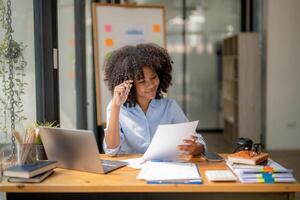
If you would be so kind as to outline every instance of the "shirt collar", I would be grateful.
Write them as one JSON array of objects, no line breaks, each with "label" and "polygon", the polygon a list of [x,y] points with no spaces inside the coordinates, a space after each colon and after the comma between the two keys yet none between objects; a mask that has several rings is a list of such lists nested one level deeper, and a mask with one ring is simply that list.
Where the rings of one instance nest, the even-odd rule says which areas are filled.
[{"label": "shirt collar", "polygon": [[[151,106],[151,108],[155,108],[159,106],[160,102],[160,99],[152,99],[151,101],[148,110]],[[130,111],[139,110],[141,110],[140,106],[137,104],[136,106],[132,107],[126,107],[123,105],[122,104],[123,108],[124,108]]]},{"label": "shirt collar", "polygon": [[155,108],[159,106],[159,101],[160,103],[159,99],[152,99],[150,103],[149,107]]}]

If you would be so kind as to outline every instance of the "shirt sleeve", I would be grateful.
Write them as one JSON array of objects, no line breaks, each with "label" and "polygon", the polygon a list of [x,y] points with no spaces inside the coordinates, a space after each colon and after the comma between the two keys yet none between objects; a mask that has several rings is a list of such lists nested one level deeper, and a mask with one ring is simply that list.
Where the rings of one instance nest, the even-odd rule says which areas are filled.
[{"label": "shirt sleeve", "polygon": [[200,133],[196,133],[197,138],[196,142],[199,144],[201,144],[205,147],[204,148],[205,153],[207,150],[207,146],[205,141],[203,137]]},{"label": "shirt sleeve", "polygon": [[[104,136],[103,143],[103,147],[105,154],[109,155],[110,156],[116,156],[119,152],[121,148],[121,144],[123,143],[124,139],[124,134],[120,126],[120,143],[117,147],[112,149],[108,148],[105,140],[105,138]],[[108,127],[109,119],[110,121],[111,107],[111,103],[109,103],[109,105],[107,107],[107,115],[106,113],[107,121],[107,125]],[[104,129],[104,135],[106,136],[107,131],[107,127]]]},{"label": "shirt sleeve", "polygon": [[[172,99],[171,102],[171,116],[173,116],[172,123],[182,123],[190,121],[188,119],[182,110],[176,102],[176,101]],[[205,141],[203,137],[200,133],[196,133],[197,139],[197,143],[204,145],[204,150],[207,151],[207,146]]]}]

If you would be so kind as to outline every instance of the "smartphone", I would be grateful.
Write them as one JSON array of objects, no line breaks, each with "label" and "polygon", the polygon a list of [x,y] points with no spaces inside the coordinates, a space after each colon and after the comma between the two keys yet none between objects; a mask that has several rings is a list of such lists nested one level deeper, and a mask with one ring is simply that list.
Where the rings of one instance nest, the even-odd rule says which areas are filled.
[{"label": "smartphone", "polygon": [[218,154],[219,153],[213,152],[206,152],[205,151],[204,156],[206,159],[206,160],[216,162],[222,161],[225,159]]}]

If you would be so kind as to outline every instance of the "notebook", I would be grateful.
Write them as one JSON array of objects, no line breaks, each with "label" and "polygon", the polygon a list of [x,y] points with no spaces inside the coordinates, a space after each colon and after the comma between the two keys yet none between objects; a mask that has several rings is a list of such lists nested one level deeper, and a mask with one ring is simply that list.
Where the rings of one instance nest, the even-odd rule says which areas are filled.
[{"label": "notebook", "polygon": [[11,177],[30,178],[37,175],[55,168],[57,166],[57,162],[55,161],[38,160],[36,164],[32,165],[17,165],[7,168],[3,173],[4,176]]},{"label": "notebook", "polygon": [[269,154],[268,153],[264,153],[262,152],[256,155],[253,155],[252,157],[252,151],[241,151],[228,155],[228,161],[235,163],[239,163],[252,165],[256,165],[267,160],[269,156]]},{"label": "notebook", "polygon": [[39,183],[46,179],[46,178],[52,174],[53,174],[54,170],[50,170],[48,171],[33,177],[29,178],[24,178],[12,177],[8,178],[8,182],[23,183]]},{"label": "notebook", "polygon": [[281,183],[294,182],[296,181],[293,176],[292,171],[291,169],[287,169],[282,166],[278,163],[270,159],[268,159],[267,164],[263,166],[264,165],[255,165],[257,166],[245,165],[239,164],[239,165],[229,162],[226,163],[231,170],[236,174],[239,179],[241,183]]}]

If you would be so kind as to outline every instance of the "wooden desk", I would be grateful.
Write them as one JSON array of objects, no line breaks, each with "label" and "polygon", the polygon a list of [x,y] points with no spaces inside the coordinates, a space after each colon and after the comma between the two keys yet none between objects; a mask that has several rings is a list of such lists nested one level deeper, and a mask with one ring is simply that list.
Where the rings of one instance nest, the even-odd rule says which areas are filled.
[{"label": "wooden desk", "polygon": [[[73,197],[75,192],[77,198],[81,192],[82,197],[88,192],[92,198],[99,198],[99,193],[106,197],[113,195],[117,198],[135,194],[137,198],[145,199],[152,198],[178,199],[181,194],[183,199],[197,199],[201,195],[210,199],[216,199],[220,198],[225,199],[240,199],[242,194],[243,199],[262,197],[264,199],[294,199],[294,192],[300,192],[300,183],[288,184],[252,184],[230,183],[212,183],[207,180],[204,174],[205,170],[220,169],[227,169],[225,162],[217,163],[209,163],[201,158],[194,158],[193,161],[199,165],[200,171],[203,181],[203,185],[179,185],[181,184],[152,185],[136,179],[139,171],[128,167],[124,167],[105,175],[82,172],[57,168],[54,174],[41,183],[37,184],[18,184],[10,183],[4,180],[0,185],[0,192],[7,192],[8,199],[20,199],[33,193],[40,193],[36,197],[38,200],[44,194],[49,197],[62,197],[62,194],[56,195],[53,193],[67,193]],[[122,156],[115,158],[111,158],[118,160],[137,157],[137,155],[131,155],[129,156]],[[101,155],[102,158],[108,158],[104,155]]]}]

